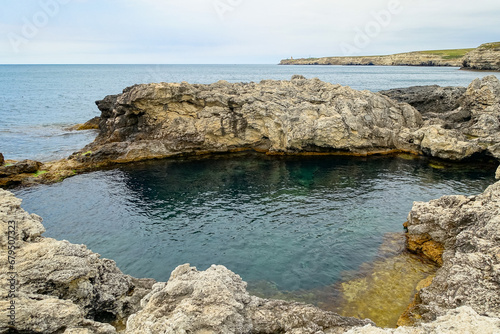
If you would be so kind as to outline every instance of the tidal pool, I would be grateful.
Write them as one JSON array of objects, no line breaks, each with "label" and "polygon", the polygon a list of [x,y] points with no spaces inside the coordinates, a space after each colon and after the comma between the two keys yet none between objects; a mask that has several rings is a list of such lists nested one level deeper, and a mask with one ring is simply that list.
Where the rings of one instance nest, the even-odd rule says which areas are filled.
[{"label": "tidal pool", "polygon": [[[202,271],[212,264],[221,264],[240,275],[256,294],[271,296],[282,295],[315,303],[328,309],[327,296],[318,301],[318,296],[348,280],[352,282],[366,274],[367,263],[375,263],[386,257],[379,252],[388,233],[400,232],[414,201],[427,201],[448,194],[476,195],[494,182],[494,166],[474,164],[444,165],[421,158],[406,156],[359,158],[336,156],[311,156],[281,157],[245,153],[236,155],[209,156],[204,158],[167,160],[139,163],[73,177],[58,184],[15,190],[16,195],[23,199],[23,209],[44,217],[45,236],[85,244],[92,250],[114,260],[123,272],[138,277],[151,277],[161,281],[168,280],[171,271],[180,264],[189,263]],[[397,263],[402,272],[408,266],[405,261]],[[345,291],[352,291],[352,285],[343,287]]]}]

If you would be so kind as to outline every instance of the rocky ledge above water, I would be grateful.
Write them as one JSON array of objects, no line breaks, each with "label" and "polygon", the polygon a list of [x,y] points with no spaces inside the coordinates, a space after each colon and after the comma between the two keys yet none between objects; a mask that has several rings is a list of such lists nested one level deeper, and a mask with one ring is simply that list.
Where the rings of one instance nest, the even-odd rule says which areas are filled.
[{"label": "rocky ledge above water", "polygon": [[[496,183],[479,196],[448,196],[426,203],[415,203],[409,217],[408,230],[409,244],[423,245],[420,249],[413,246],[412,251],[426,250],[425,242],[439,243],[442,247],[442,264],[431,283],[417,293],[415,304],[406,312],[414,326],[385,329],[375,327],[371,321],[344,317],[301,303],[264,299],[249,295],[241,278],[224,267],[215,265],[202,272],[186,264],[175,269],[167,282],[156,283],[149,279],[136,279],[122,273],[111,260],[103,259],[83,246],[43,237],[44,229],[39,216],[27,213],[20,208],[21,201],[8,192],[0,189],[0,254],[2,270],[0,274],[0,307],[5,316],[0,317],[0,333],[21,333],[110,334],[120,332],[133,334],[146,333],[250,334],[279,333],[291,334],[362,333],[437,334],[445,333],[492,334],[500,332],[500,223],[500,183]],[[15,246],[8,264],[8,245]]]},{"label": "rocky ledge above water", "polygon": [[79,173],[121,163],[186,155],[196,155],[253,150],[270,154],[326,154],[365,155],[403,152],[456,161],[478,158],[500,160],[500,83],[496,75],[474,80],[467,88],[430,86],[399,89],[377,93],[357,90],[295,75],[290,81],[265,80],[259,83],[230,83],[223,81],[211,84],[163,83],[136,85],[125,89],[122,94],[109,96],[96,102],[101,112],[98,135],[95,141],[66,159],[43,164],[35,171],[20,175],[10,173],[19,166],[0,166],[0,187],[34,183],[54,182]]}]

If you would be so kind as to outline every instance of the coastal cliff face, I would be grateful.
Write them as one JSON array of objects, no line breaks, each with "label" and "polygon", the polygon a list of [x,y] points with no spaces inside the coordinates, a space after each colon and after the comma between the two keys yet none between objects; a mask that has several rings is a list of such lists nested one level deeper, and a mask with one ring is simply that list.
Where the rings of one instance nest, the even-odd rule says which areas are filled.
[{"label": "coastal cliff face", "polygon": [[458,67],[462,66],[462,58],[447,59],[441,56],[419,52],[410,52],[406,53],[380,56],[356,56],[334,57],[311,58],[291,59],[285,59],[280,61],[279,65],[366,65],[389,66],[445,66]]},{"label": "coastal cliff face", "polygon": [[294,76],[291,81],[277,81],[267,80],[260,83],[237,83],[219,82],[208,85],[166,83],[138,85],[125,89],[122,94],[107,97],[96,103],[101,111],[100,132],[95,141],[81,151],[89,153],[72,156],[76,160],[93,162],[106,161],[122,162],[187,154],[227,152],[249,149],[275,154],[316,153],[346,153],[363,155],[398,150],[414,151],[418,147],[407,141],[406,136],[421,126],[422,120],[419,112],[407,104],[398,103],[382,95],[324,82],[317,79],[308,80],[300,76]]},{"label": "coastal cliff face", "polygon": [[462,62],[462,66],[464,69],[481,70],[489,70],[500,71],[500,41],[495,43],[487,43],[482,45],[476,49],[470,52],[463,58]]}]

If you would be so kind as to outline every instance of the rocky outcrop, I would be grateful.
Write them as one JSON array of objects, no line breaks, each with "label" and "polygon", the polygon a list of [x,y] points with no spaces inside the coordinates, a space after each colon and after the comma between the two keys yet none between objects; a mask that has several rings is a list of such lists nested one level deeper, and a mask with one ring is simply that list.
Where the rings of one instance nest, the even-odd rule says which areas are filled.
[{"label": "rocky outcrop", "polygon": [[422,120],[419,112],[407,104],[398,103],[382,95],[323,82],[317,79],[308,80],[296,75],[291,81],[280,81],[266,80],[259,83],[229,83],[223,81],[208,85],[181,83],[164,83],[132,86],[126,89],[122,94],[108,97],[96,103],[102,112],[99,134],[95,140],[72,158],[83,163],[108,161],[123,162],[188,154],[227,152],[249,149],[275,154],[318,153],[347,153],[363,155],[397,150],[412,151],[419,148],[407,140],[407,135],[421,126]]},{"label": "rocky outcrop", "polygon": [[71,127],[70,130],[74,130],[78,131],[87,130],[99,129],[100,117],[97,116],[93,118],[82,124],[78,124],[74,126]]},{"label": "rocky outcrop", "polygon": [[115,328],[108,323],[123,323],[129,315],[139,310],[141,298],[149,292],[154,281],[146,279],[139,280],[123,274],[112,260],[102,259],[83,245],[75,245],[68,242],[42,237],[44,230],[39,216],[27,213],[20,208],[21,200],[16,198],[9,192],[0,189],[0,256],[1,260],[0,283],[0,308],[4,314],[9,308],[14,318],[0,317],[0,333],[7,333],[10,327],[20,332],[47,333],[116,333]]},{"label": "rocky outcrop", "polygon": [[500,71],[500,42],[496,42],[494,43],[489,43],[483,44],[476,49],[466,54],[462,61],[462,69],[482,70],[495,71]]},{"label": "rocky outcrop", "polygon": [[6,165],[0,164],[0,187],[10,187],[19,185],[24,182],[34,174],[38,172],[42,165],[42,163],[37,161],[29,160],[23,160],[23,161],[12,163],[14,164],[8,164]]},{"label": "rocky outcrop", "polygon": [[[500,181],[487,188],[483,194],[469,197],[461,196],[445,196],[439,199],[424,203],[420,202],[415,202],[408,218],[408,237],[411,250],[427,254],[424,248],[426,243],[429,252],[433,253],[433,258],[441,257],[442,266],[437,272],[430,286],[420,290],[418,294],[418,303],[410,311],[411,316],[416,320],[432,321],[449,310],[465,305],[470,307],[479,314],[498,318],[500,315]],[[426,240],[422,244],[419,240]]]},{"label": "rocky outcrop", "polygon": [[458,67],[462,66],[462,58],[460,57],[452,58],[444,57],[438,54],[427,53],[423,52],[410,52],[408,53],[404,53],[380,56],[355,56],[333,57],[312,58],[286,59],[280,61],[279,65],[366,65],[389,66],[447,66]]},{"label": "rocky outcrop", "polygon": [[153,287],[153,291],[142,300],[143,309],[130,317],[127,323],[127,333],[255,333],[342,333],[355,326],[363,326],[371,323],[370,321],[342,317],[334,313],[323,311],[315,307],[299,303],[264,299],[248,295],[246,284],[240,277],[222,266],[213,266],[206,270],[201,272],[186,264],[178,267],[173,271],[168,283],[158,283]]},{"label": "rocky outcrop", "polygon": [[42,237],[44,230],[40,217],[26,212],[20,208],[21,201],[5,190],[0,190],[0,257],[2,261],[0,275],[0,308],[5,312],[11,308],[12,319],[6,316],[0,317],[0,333],[8,333],[10,329],[19,332],[42,333],[116,333],[116,329],[111,324],[122,330],[126,327],[127,333],[274,333],[278,332],[289,333],[339,333],[356,326],[371,325],[371,321],[344,317],[304,304],[251,297],[246,290],[246,283],[238,276],[222,266],[214,266],[203,272],[199,272],[188,265],[178,266],[167,283],[156,283],[149,279],[136,279],[122,273],[112,260],[102,259],[84,246]]},{"label": "rocky outcrop", "polygon": [[[421,113],[424,119],[435,118],[445,118],[448,112],[452,111],[460,107],[460,100],[463,96],[466,90],[466,87],[441,87],[437,85],[433,85],[431,86],[417,86],[380,91],[378,92],[380,93],[402,103],[407,103],[413,106]],[[465,119],[456,118],[451,121],[460,121]]]},{"label": "rocky outcrop", "polygon": [[4,162],[5,162],[4,157],[2,153],[0,153],[0,166],[3,166]]}]

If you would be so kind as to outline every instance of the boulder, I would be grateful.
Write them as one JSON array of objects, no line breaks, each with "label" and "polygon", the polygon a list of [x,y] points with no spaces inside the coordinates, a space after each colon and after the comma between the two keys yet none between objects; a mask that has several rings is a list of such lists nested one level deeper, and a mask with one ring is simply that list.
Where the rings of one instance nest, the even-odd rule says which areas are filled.
[{"label": "boulder", "polygon": [[353,318],[342,317],[332,312],[324,311],[312,306],[299,303],[266,299],[250,296],[246,290],[246,284],[240,277],[223,266],[215,265],[204,271],[200,271],[186,264],[176,268],[172,273],[168,282],[155,284],[152,291],[141,302],[143,309],[129,318],[126,333],[132,334],[147,333],[228,333],[305,333],[327,333],[336,332],[341,333],[353,327],[373,324],[368,320],[361,320]]}]

